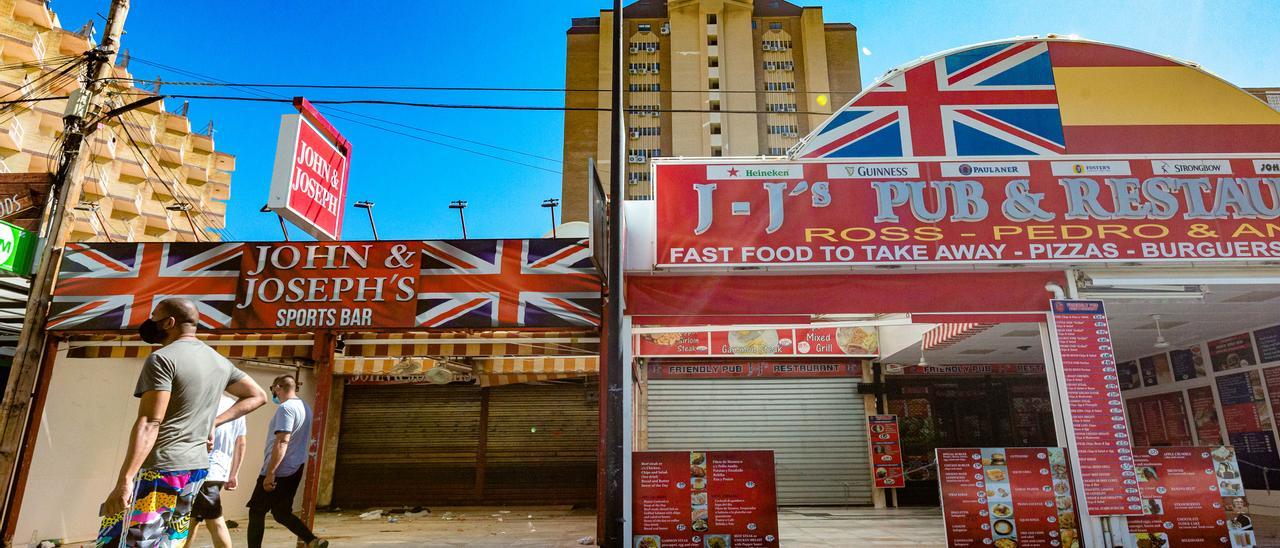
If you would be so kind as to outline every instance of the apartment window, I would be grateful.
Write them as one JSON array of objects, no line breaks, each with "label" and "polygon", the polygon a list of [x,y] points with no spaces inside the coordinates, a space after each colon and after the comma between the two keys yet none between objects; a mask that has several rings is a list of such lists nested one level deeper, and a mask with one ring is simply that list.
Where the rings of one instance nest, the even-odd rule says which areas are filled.
[{"label": "apartment window", "polygon": [[723,156],[723,151],[721,147],[712,147],[711,151],[711,155],[714,157],[718,157]]},{"label": "apartment window", "polygon": [[718,100],[712,100],[714,101],[710,101],[709,110],[714,111],[720,111],[720,101]]},{"label": "apartment window", "polygon": [[780,22],[770,22],[769,25],[769,29],[772,30],[781,30],[782,28],[782,23]]},{"label": "apartment window", "polygon": [[710,135],[721,135],[721,125],[714,123],[710,125]]},{"label": "apartment window", "polygon": [[767,150],[767,154],[771,156],[781,156],[786,154],[786,148],[780,147],[769,147]]},{"label": "apartment window", "polygon": [[631,183],[647,182],[649,179],[649,172],[633,172],[628,174],[628,181]]},{"label": "apartment window", "polygon": [[649,24],[638,24],[637,27],[639,32],[650,32],[651,30],[651,25]]},{"label": "apartment window", "polygon": [[719,66],[719,61],[717,56],[713,56],[708,58],[708,66],[712,68],[714,68]]},{"label": "apartment window", "polygon": [[767,133],[773,135],[778,135],[795,136],[798,132],[798,127],[794,125],[767,125]]},{"label": "apartment window", "polygon": [[1267,103],[1275,109],[1280,111],[1280,93],[1269,93],[1266,95],[1267,99]]},{"label": "apartment window", "polygon": [[660,136],[660,127],[634,127],[629,129],[629,134],[634,138],[638,138],[644,136]]},{"label": "apartment window", "polygon": [[796,104],[782,103],[770,103],[766,105],[766,110],[769,112],[797,112]]},{"label": "apartment window", "polygon": [[707,14],[707,24],[708,24],[712,25],[717,24],[717,18],[716,14]]},{"label": "apartment window", "polygon": [[716,36],[708,36],[708,41],[707,39],[708,46],[714,46],[718,45],[718,40]]},{"label": "apartment window", "polygon": [[719,90],[720,86],[718,78],[716,79],[709,79],[709,90]]}]

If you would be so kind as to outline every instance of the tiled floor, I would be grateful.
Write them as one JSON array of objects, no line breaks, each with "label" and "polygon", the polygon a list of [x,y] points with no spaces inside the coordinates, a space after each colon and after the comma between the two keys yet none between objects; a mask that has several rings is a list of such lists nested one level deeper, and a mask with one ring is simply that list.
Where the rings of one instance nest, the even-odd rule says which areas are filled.
[{"label": "tiled floor", "polygon": [[[356,512],[321,514],[317,520],[317,533],[331,540],[333,548],[356,547],[581,547],[577,540],[595,535],[595,515],[592,509],[573,510],[567,507],[485,508],[433,508],[431,514],[414,517],[393,514],[373,520],[361,520]],[[779,514],[780,536],[785,547],[940,547],[945,545],[940,512],[937,508],[908,508],[882,511],[870,508],[783,508]],[[1255,516],[1260,547],[1280,547],[1280,518]],[[286,531],[270,521],[265,545],[269,548],[292,548],[294,544]],[[236,546],[244,546],[244,525],[232,532]],[[196,548],[210,546],[205,536],[195,544]]]}]

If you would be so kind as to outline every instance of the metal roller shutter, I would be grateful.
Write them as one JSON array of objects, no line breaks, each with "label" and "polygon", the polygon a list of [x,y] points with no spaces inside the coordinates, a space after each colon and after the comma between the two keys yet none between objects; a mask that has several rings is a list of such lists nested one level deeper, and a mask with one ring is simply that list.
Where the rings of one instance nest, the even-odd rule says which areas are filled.
[{"label": "metal roller shutter", "polygon": [[345,389],[334,482],[333,505],[341,507],[354,507],[466,503],[474,500],[480,409],[480,388],[475,386],[445,386],[411,385],[374,386],[349,385]]},{"label": "metal roller shutter", "polygon": [[485,498],[512,504],[594,504],[597,471],[596,460],[598,437],[598,406],[587,398],[587,389],[583,383],[519,384],[490,388],[485,477]]},{"label": "metal roller shutter", "polygon": [[[388,385],[376,386],[348,385],[345,390],[333,490],[333,505],[343,507],[461,504],[589,504],[595,501],[598,408],[585,383],[564,381],[547,384],[517,384],[484,389],[474,386]],[[487,406],[487,427],[481,436],[482,412]]]},{"label": "metal roller shutter", "polygon": [[780,505],[871,505],[871,485],[863,398],[857,394],[857,381],[853,379],[719,379],[715,380],[650,380],[647,398],[648,424],[648,449],[655,450],[771,449],[775,451],[778,501]]}]

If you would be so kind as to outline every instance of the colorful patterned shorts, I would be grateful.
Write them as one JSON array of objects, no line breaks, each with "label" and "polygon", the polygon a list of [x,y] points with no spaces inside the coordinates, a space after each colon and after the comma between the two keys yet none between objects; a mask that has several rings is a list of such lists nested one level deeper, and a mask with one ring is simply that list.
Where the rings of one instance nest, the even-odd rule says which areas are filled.
[{"label": "colorful patterned shorts", "polygon": [[[185,545],[190,525],[190,514],[194,498],[207,474],[208,470],[158,471],[144,469],[140,473],[135,484],[134,504],[131,509],[114,516],[103,517],[96,545],[100,547],[124,546],[150,548],[180,548]],[[131,515],[127,532],[121,531],[126,512]]]}]

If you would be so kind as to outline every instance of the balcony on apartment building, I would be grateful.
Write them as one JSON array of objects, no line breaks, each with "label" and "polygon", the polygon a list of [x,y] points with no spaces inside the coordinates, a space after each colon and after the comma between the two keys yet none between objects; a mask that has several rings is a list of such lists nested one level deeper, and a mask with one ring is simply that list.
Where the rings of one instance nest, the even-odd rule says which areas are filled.
[{"label": "balcony on apartment building", "polygon": [[190,121],[187,117],[176,114],[166,114],[162,116],[164,120],[164,129],[168,132],[184,136],[191,133]]},{"label": "balcony on apartment building", "polygon": [[103,129],[95,132],[89,140],[89,150],[92,160],[110,163],[116,159],[117,149],[117,141],[114,135],[108,130]]},{"label": "balcony on apartment building", "polygon": [[59,30],[58,35],[59,45],[58,50],[61,55],[80,55],[93,48],[95,44],[90,38],[68,30]]},{"label": "balcony on apartment building", "polygon": [[21,151],[25,140],[27,132],[23,122],[20,117],[15,117],[8,123],[0,127],[0,149],[15,151]]},{"label": "balcony on apartment building", "polygon": [[182,167],[185,157],[185,150],[180,146],[174,146],[170,144],[161,143],[156,146],[156,155],[161,164],[166,167],[173,168]]},{"label": "balcony on apartment building", "polygon": [[82,178],[82,201],[96,201],[106,197],[110,194],[109,190],[110,188],[109,173],[103,165],[95,163],[90,163],[85,169]]},{"label": "balcony on apartment building", "polygon": [[143,193],[141,187],[130,184],[112,184],[108,190],[108,197],[111,202],[111,217],[119,219],[128,220],[138,217],[143,211]]},{"label": "balcony on apartment building", "polygon": [[143,204],[142,211],[142,217],[144,220],[144,229],[147,234],[151,236],[162,236],[173,230],[174,224],[169,215],[169,211],[165,209],[165,205],[157,201],[152,200]]},{"label": "balcony on apartment building", "polygon": [[16,0],[14,7],[13,16],[14,20],[39,27],[45,29],[51,29],[56,28],[58,24],[56,16],[48,6],[48,2],[44,0]]}]

